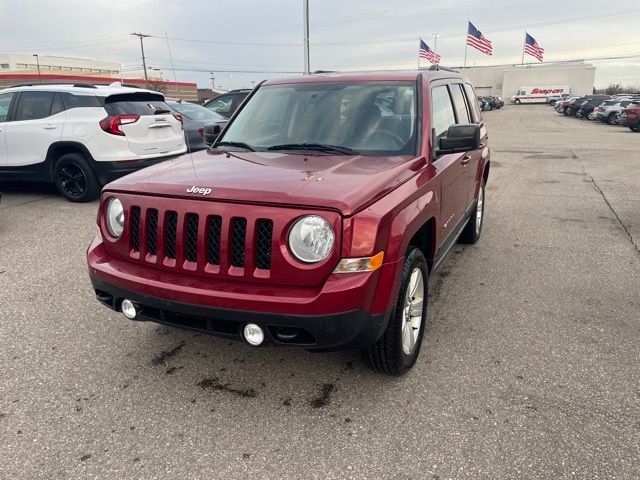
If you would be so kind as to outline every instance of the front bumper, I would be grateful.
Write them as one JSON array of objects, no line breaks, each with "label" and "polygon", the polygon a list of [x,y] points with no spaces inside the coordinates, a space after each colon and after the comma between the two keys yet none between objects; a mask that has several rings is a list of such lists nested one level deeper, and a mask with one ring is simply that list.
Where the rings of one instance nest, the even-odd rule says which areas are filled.
[{"label": "front bumper", "polygon": [[625,127],[635,127],[635,126],[640,124],[640,119],[632,119],[626,116],[620,116],[620,125],[624,126]]},{"label": "front bumper", "polygon": [[101,303],[118,312],[123,299],[129,299],[135,303],[139,312],[135,320],[151,321],[171,326],[195,331],[233,340],[242,340],[242,329],[247,322],[259,325],[265,333],[265,343],[280,346],[295,346],[318,351],[349,350],[359,350],[370,346],[378,340],[386,327],[389,314],[370,314],[362,310],[320,315],[302,315],[278,314],[208,307],[168,300],[114,286],[92,277],[91,279],[97,298]]},{"label": "front bumper", "polygon": [[330,276],[322,286],[316,288],[264,283],[245,283],[159,270],[112,257],[106,251],[101,238],[97,237],[87,251],[90,277],[98,300],[118,312],[125,297],[141,307],[140,319],[152,321],[232,339],[242,340],[241,331],[246,323],[256,323],[264,329],[267,343],[303,347],[310,350],[340,350],[365,348],[376,342],[385,330],[395,299],[395,286],[403,259],[385,264],[375,271]]}]

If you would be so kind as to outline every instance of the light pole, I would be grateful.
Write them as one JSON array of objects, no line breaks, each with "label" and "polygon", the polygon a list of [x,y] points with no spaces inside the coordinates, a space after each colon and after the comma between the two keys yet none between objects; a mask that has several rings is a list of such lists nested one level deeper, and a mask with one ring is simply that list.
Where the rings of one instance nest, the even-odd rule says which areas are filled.
[{"label": "light pole", "polygon": [[433,34],[434,40],[434,53],[437,53],[437,38],[441,35],[437,34]]},{"label": "light pole", "polygon": [[120,64],[120,74],[121,86],[124,82],[123,77],[123,69],[125,66],[124,64]]},{"label": "light pole", "polygon": [[306,75],[310,74],[309,46],[309,5],[308,0],[303,0],[303,12],[304,20],[303,18],[304,28],[303,44],[304,52],[304,74]]},{"label": "light pole", "polygon": [[39,83],[42,83],[41,71],[40,69],[39,58],[38,54],[34,54],[32,55],[36,58],[37,64],[37,69],[38,73]]},{"label": "light pole", "polygon": [[229,78],[228,91],[231,91],[232,76],[233,75],[229,74]]}]

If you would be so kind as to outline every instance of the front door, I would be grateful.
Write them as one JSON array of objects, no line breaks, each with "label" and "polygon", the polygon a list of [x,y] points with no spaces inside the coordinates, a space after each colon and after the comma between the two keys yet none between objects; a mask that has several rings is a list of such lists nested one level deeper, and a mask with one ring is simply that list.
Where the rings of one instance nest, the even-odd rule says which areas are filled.
[{"label": "front door", "polygon": [[50,145],[61,138],[65,117],[65,113],[59,105],[54,103],[54,92],[25,91],[20,93],[17,105],[14,109],[12,121],[6,124],[5,131],[5,142],[10,165],[15,167],[32,165],[44,162]]},{"label": "front door", "polygon": [[[452,154],[445,154],[437,156],[433,163],[441,180],[441,188],[440,233],[439,238],[446,242],[452,240],[452,236],[456,231],[456,226],[460,226],[464,216],[467,201],[468,191],[467,172],[468,162],[466,153],[456,153]],[[432,87],[431,91],[432,119],[431,125],[435,130],[435,142],[438,142],[439,138],[447,135],[448,128],[456,123],[456,119],[453,105],[448,85],[443,84]]]}]

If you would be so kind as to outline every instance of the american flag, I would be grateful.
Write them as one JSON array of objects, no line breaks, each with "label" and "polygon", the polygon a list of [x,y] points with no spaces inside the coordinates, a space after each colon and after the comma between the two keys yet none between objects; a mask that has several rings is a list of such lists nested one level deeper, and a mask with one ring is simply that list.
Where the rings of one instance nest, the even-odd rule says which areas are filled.
[{"label": "american flag", "polygon": [[526,35],[525,40],[524,49],[524,53],[525,53],[534,57],[542,63],[543,59],[544,49],[539,46],[536,41],[532,36],[525,32]]},{"label": "american flag", "polygon": [[419,58],[423,58],[427,60],[433,64],[440,64],[441,56],[437,54],[432,50],[430,48],[421,38],[420,43]]},{"label": "american flag", "polygon": [[490,41],[484,37],[480,31],[470,22],[468,22],[468,27],[467,44],[475,48],[488,55],[492,55],[492,45]]}]

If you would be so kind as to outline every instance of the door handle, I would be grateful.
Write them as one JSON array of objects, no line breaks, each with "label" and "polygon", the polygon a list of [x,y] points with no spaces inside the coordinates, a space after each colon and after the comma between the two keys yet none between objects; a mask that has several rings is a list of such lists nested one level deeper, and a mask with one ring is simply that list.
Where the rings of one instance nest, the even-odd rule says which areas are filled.
[{"label": "door handle", "polygon": [[44,129],[49,129],[47,130],[56,129],[57,127],[57,126],[53,124],[46,124],[44,127]]},{"label": "door handle", "polygon": [[463,165],[467,165],[470,161],[471,160],[471,156],[467,155],[466,156],[465,155],[461,161],[462,166]]}]

